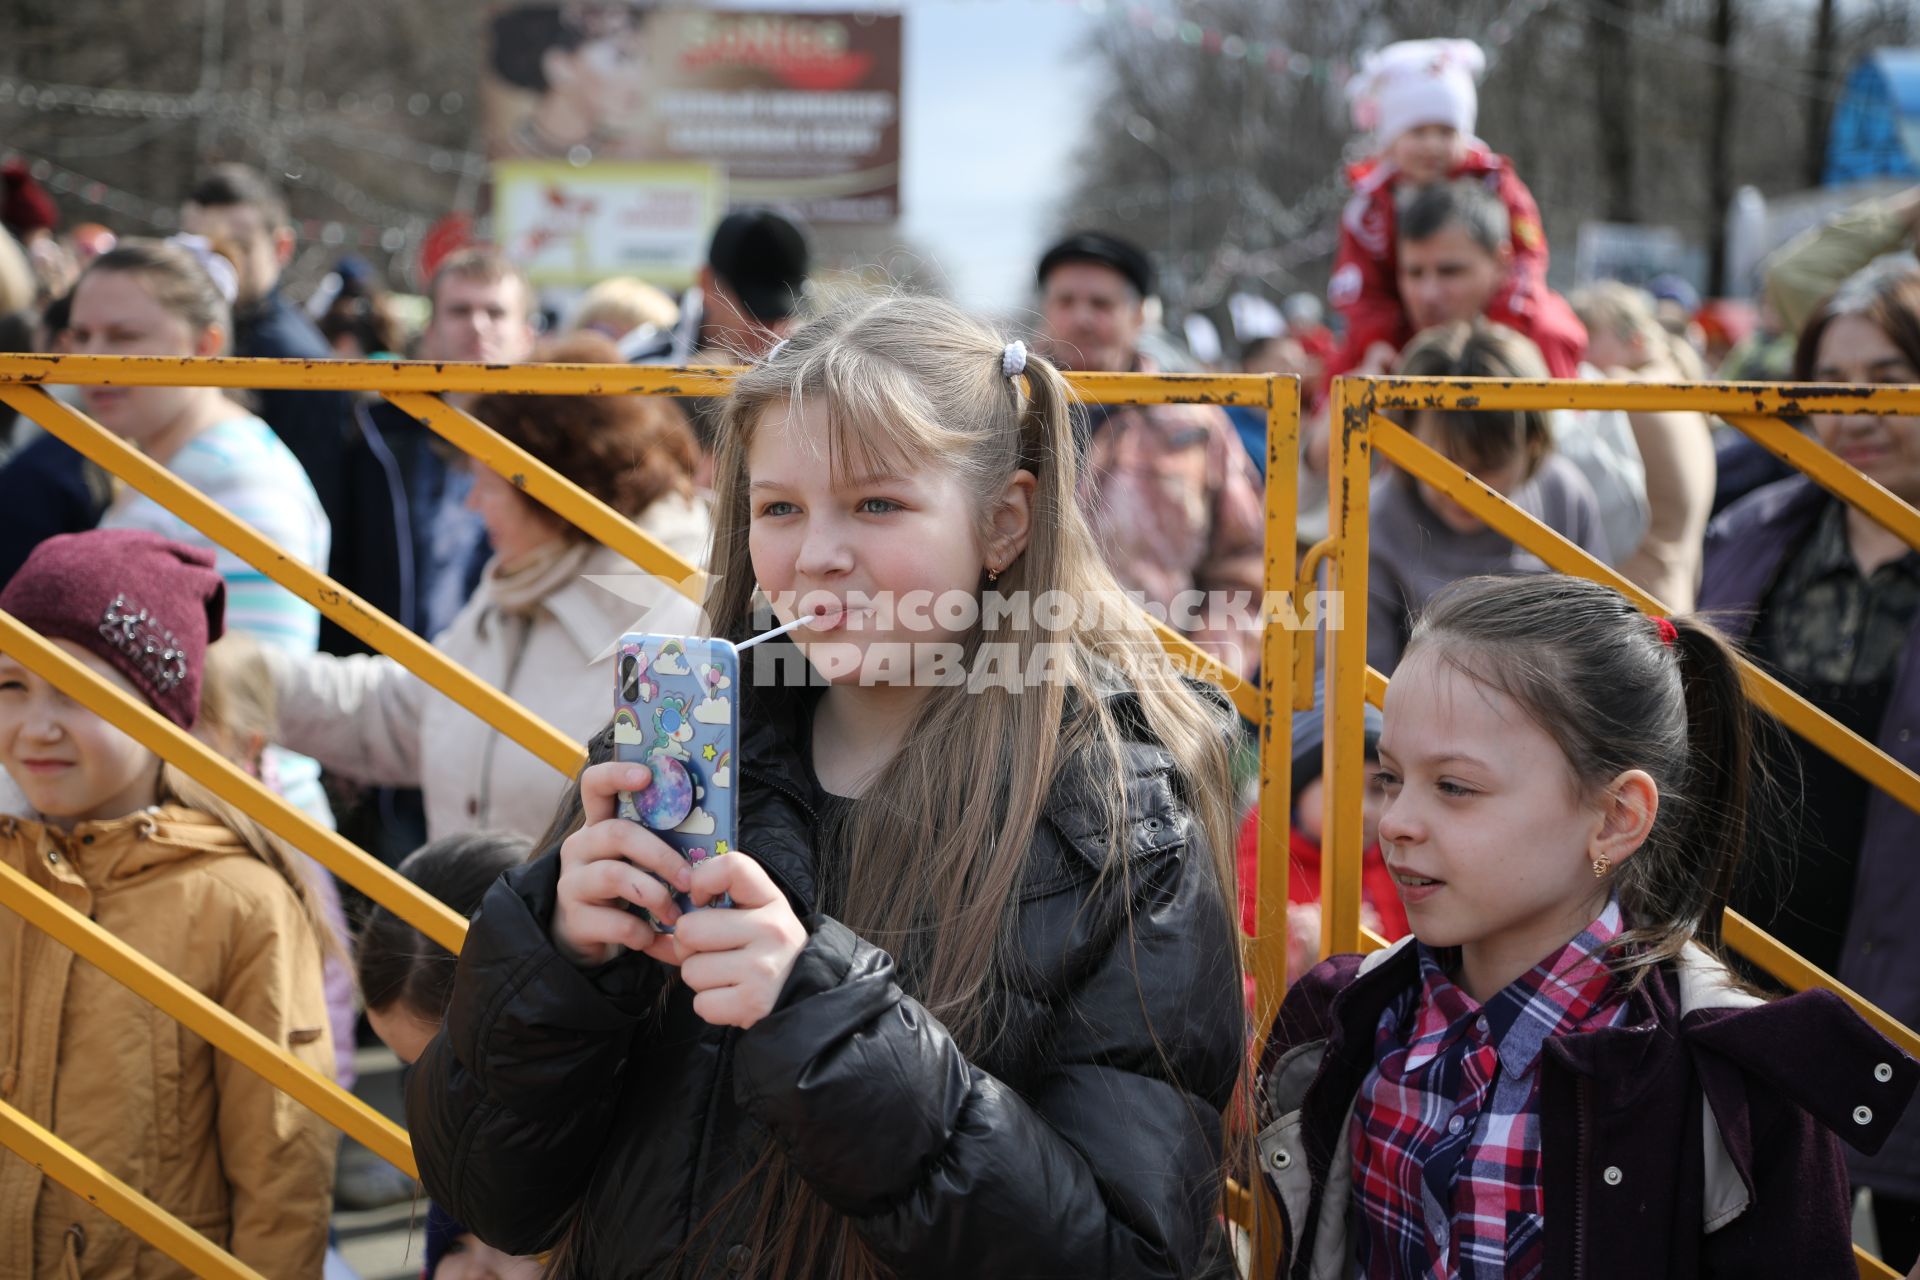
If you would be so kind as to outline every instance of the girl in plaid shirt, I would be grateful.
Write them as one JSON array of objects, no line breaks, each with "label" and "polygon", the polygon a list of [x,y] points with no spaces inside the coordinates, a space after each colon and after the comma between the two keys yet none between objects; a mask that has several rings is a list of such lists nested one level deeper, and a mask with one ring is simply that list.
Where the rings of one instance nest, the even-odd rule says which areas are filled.
[{"label": "girl in plaid shirt", "polygon": [[1326,960],[1294,986],[1275,1024],[1260,1077],[1262,1165],[1284,1209],[1287,1277],[1666,1277],[1778,1275],[1852,1277],[1850,1200],[1839,1140],[1876,1150],[1920,1081],[1920,1067],[1822,989],[1768,1002],[1741,985],[1717,954],[1726,889],[1749,834],[1754,722],[1731,646],[1700,620],[1648,618],[1612,589],[1572,577],[1467,578],[1429,603],[1390,686],[1379,753],[1388,801],[1378,834],[1415,935],[1384,952]]}]

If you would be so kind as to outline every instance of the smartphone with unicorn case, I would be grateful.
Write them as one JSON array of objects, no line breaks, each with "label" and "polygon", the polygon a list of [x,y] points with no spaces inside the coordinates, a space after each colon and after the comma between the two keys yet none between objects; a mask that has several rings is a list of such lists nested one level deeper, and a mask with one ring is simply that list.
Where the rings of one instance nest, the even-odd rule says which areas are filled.
[{"label": "smartphone with unicorn case", "polygon": [[[621,637],[615,668],[614,756],[617,760],[648,765],[654,777],[645,789],[618,794],[617,814],[651,829],[692,864],[733,849],[737,815],[734,755],[739,739],[737,701],[740,660],[734,645],[718,638],[629,633]],[[683,912],[693,908],[686,895],[676,892],[673,899]],[[653,922],[662,933],[673,931]]]}]

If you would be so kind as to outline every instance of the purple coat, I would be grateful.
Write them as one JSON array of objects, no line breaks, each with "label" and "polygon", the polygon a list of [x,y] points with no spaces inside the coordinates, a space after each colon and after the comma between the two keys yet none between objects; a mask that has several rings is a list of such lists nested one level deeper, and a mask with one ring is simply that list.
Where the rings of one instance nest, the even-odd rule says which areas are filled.
[{"label": "purple coat", "polygon": [[[1920,1066],[1886,1041],[1834,994],[1818,990],[1767,1003],[1737,988],[1727,970],[1694,946],[1680,962],[1655,971],[1632,997],[1623,1025],[1550,1038],[1541,1057],[1541,1165],[1546,1275],[1564,1279],[1793,1276],[1803,1280],[1853,1280],[1849,1187],[1837,1133],[1861,1149],[1878,1149],[1920,1083]],[[1417,954],[1409,939],[1368,957],[1336,956],[1313,969],[1290,991],[1276,1022],[1260,1075],[1260,1162],[1282,1208],[1286,1237],[1285,1280],[1346,1279],[1354,1267],[1347,1225],[1353,1173],[1348,1128],[1358,1091],[1373,1062],[1374,1031],[1394,997],[1419,982]]]},{"label": "purple coat", "polygon": [[[1920,1027],[1920,858],[1920,814],[1877,790],[1871,797],[1837,979],[1908,1027]],[[1713,621],[1738,642],[1750,640],[1759,609],[1791,549],[1803,542],[1831,497],[1807,479],[1797,477],[1760,488],[1724,512],[1709,528],[1697,612],[1714,614]],[[1903,653],[1876,745],[1905,767],[1920,772],[1920,634],[1913,635]],[[1855,1181],[1907,1200],[1920,1200],[1920,1113],[1917,1109],[1876,1158],[1849,1157]]]}]

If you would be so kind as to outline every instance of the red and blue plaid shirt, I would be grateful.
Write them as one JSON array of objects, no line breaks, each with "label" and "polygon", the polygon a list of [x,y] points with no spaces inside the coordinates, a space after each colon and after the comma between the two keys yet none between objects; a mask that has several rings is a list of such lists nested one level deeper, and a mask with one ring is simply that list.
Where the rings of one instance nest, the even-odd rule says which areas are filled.
[{"label": "red and blue plaid shirt", "polygon": [[1388,1006],[1377,1028],[1374,1067],[1363,1083],[1350,1132],[1355,1167],[1351,1228],[1357,1247],[1356,1276],[1369,1280],[1456,1276],[1461,1280],[1529,1280],[1542,1274],[1543,1256],[1537,1063],[1550,1036],[1617,1025],[1627,1013],[1626,1000],[1603,962],[1605,948],[1623,930],[1618,902],[1613,902],[1572,942],[1479,1006],[1446,976],[1429,948],[1417,944],[1422,981]]}]

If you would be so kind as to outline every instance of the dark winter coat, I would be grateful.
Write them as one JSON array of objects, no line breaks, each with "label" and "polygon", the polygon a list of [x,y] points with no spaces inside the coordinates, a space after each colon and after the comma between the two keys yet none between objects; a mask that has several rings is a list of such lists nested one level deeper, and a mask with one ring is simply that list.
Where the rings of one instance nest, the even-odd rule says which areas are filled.
[{"label": "dark winter coat", "polygon": [[1169,1277],[1199,1274],[1214,1244],[1224,1112],[1245,1044],[1231,924],[1206,845],[1183,800],[1170,754],[1140,730],[1129,744],[1127,874],[1095,887],[1105,842],[1081,775],[1064,769],[1031,845],[1013,922],[1024,965],[1003,997],[1013,1032],[975,1061],[963,1056],[940,1023],[899,986],[892,957],[820,914],[813,789],[799,750],[802,694],[750,689],[744,717],[740,844],[764,865],[812,933],[773,1012],[746,1032],[709,1026],[693,1015],[689,991],[657,963],[631,954],[594,971],[575,968],[550,943],[558,864],[553,850],[494,885],[469,933],[447,1022],[409,1079],[408,1113],[423,1178],[434,1199],[495,1246],[518,1254],[553,1248],[578,1211],[589,1227],[570,1275],[589,1276],[765,1272],[744,1243],[756,1197],[750,1192],[725,1205],[714,1231],[675,1260],[692,1227],[719,1206],[771,1141],[822,1200],[849,1217],[874,1253],[901,1276]]},{"label": "dark winter coat", "polygon": [[[334,529],[344,522],[342,457],[352,425],[351,398],[343,391],[264,390],[257,393],[257,411],[291,451],[306,472]],[[276,287],[251,307],[236,311],[233,354],[242,357],[314,361],[336,356],[311,319]]]},{"label": "dark winter coat", "polygon": [[[1870,797],[1837,979],[1908,1027],[1920,1026],[1920,934],[1913,925],[1920,915],[1920,815],[1883,791],[1874,790]],[[1702,584],[1696,607],[1737,641],[1746,642],[1755,632],[1762,606],[1793,549],[1803,544],[1832,497],[1810,481],[1800,476],[1761,488],[1730,508],[1710,526],[1706,543]],[[1920,626],[1915,625],[1896,673],[1875,745],[1904,767],[1920,772]],[[1877,1157],[1850,1156],[1855,1181],[1909,1201],[1920,1199],[1920,1111],[1915,1111]]]},{"label": "dark winter coat", "polygon": [[0,510],[8,513],[0,529],[0,586],[10,580],[41,541],[57,535],[85,531],[96,527],[108,504],[112,492],[103,474],[97,480],[89,473],[94,465],[56,436],[40,434],[0,464]]},{"label": "dark winter coat", "polygon": [[[334,521],[329,574],[381,611],[423,637],[432,640],[435,620],[429,617],[428,601],[432,593],[431,523],[435,513],[415,500],[422,490],[438,490],[451,463],[432,432],[413,417],[386,401],[356,406],[352,414],[353,434],[343,447],[341,461],[343,518]],[[371,647],[340,625],[322,617],[320,646],[323,651],[342,655],[372,651]],[[481,535],[464,563],[457,566],[462,582],[460,599],[472,597],[492,549]],[[450,618],[437,619],[442,628]]]},{"label": "dark winter coat", "polygon": [[[1774,1276],[1849,1280],[1857,1274],[1851,1250],[1849,1185],[1839,1140],[1869,1152],[1885,1141],[1920,1081],[1920,1066],[1888,1042],[1829,991],[1811,991],[1768,1003],[1735,986],[1724,967],[1691,945],[1680,963],[1656,970],[1629,999],[1629,1014],[1620,1026],[1549,1038],[1541,1058],[1540,1126],[1545,1274],[1564,1280],[1626,1276],[1639,1280]],[[1370,956],[1336,956],[1305,974],[1284,1002],[1261,1068],[1260,1159],[1286,1219],[1288,1280],[1352,1275],[1348,1225],[1353,1173],[1349,1129],[1354,1103],[1373,1062],[1376,1026],[1393,999],[1419,982],[1418,954],[1411,939]]]}]

